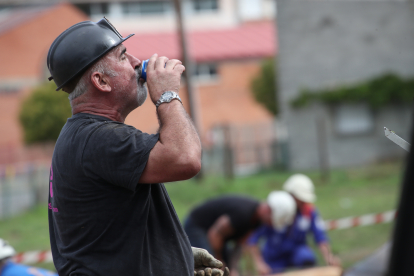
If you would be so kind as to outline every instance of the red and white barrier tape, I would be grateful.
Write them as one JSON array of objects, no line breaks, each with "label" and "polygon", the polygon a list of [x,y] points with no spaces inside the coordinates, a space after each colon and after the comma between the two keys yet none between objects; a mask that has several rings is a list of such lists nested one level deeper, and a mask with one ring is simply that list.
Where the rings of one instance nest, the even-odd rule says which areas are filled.
[{"label": "red and white barrier tape", "polygon": [[348,217],[336,220],[331,220],[325,221],[325,230],[345,229],[359,226],[363,226],[390,222],[394,220],[396,216],[396,210],[392,210],[386,212],[374,214],[370,214],[354,217]]},{"label": "red and white barrier tape", "polygon": [[38,263],[49,262],[53,262],[52,255],[51,251],[49,250],[47,251],[29,251],[16,254],[12,259],[14,262],[19,263],[29,264]]},{"label": "red and white barrier tape", "polygon": [[[351,228],[359,226],[363,226],[390,222],[394,220],[396,216],[396,210],[392,210],[386,212],[374,214],[369,214],[356,217],[348,217],[340,219],[334,220],[329,220],[325,221],[325,226],[326,230],[344,229]],[[16,254],[13,258],[13,261],[17,263],[23,263],[27,264],[36,263],[49,262],[53,262],[52,255],[51,251],[29,251]]]}]

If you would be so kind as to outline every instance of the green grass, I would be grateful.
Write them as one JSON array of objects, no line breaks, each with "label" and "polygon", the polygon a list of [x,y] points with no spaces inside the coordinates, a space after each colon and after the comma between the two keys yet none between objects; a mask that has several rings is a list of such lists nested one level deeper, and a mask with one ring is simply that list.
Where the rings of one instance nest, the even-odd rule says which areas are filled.
[{"label": "green grass", "polygon": [[[356,216],[371,213],[376,213],[391,210],[396,208],[399,195],[399,187],[401,182],[403,169],[402,163],[386,163],[358,168],[331,170],[329,181],[322,182],[317,171],[305,172],[314,181],[317,197],[316,205],[324,219],[336,219],[349,216]],[[214,178],[208,177],[199,182],[192,180],[166,185],[179,217],[183,221],[191,208],[208,198],[227,193],[239,193],[249,195],[264,201],[271,190],[281,189],[284,182],[293,172],[286,172],[268,171],[256,175],[230,180],[218,177]],[[392,223],[376,225],[340,230],[334,230],[328,232],[333,252],[340,257],[344,268],[346,268],[368,256],[381,246],[389,239],[392,228]],[[323,260],[318,253],[319,264],[323,265]],[[309,243],[313,244],[312,238]]]},{"label": "green grass", "polygon": [[[398,195],[398,188],[401,181],[402,167],[401,163],[389,163],[359,168],[335,170],[331,172],[329,181],[325,183],[320,180],[318,172],[303,172],[310,176],[314,182],[317,196],[317,206],[324,219],[334,219],[346,216],[357,215],[373,212],[380,212],[395,208]],[[259,174],[242,178],[236,178],[232,180],[219,177],[207,177],[201,181],[192,180],[166,184],[167,189],[180,219],[184,219],[191,208],[206,199],[212,197],[228,193],[239,193],[249,195],[264,201],[270,191],[281,189],[284,182],[293,172],[266,171]]]},{"label": "green grass", "polygon": [[[50,249],[49,234],[48,230],[47,205],[45,204],[37,206],[31,210],[15,217],[6,219],[0,222],[1,223],[0,232],[0,237],[6,240],[14,247],[17,252],[21,252],[35,250],[46,250]],[[54,265],[51,263],[36,264],[36,266],[55,271]]]},{"label": "green grass", "polygon": [[[388,163],[350,169],[338,169],[331,172],[329,181],[324,183],[320,179],[317,171],[303,172],[310,176],[315,184],[318,198],[316,204],[321,214],[324,219],[335,219],[350,216],[387,211],[396,208],[403,167],[401,163]],[[267,171],[255,175],[231,180],[220,177],[206,177],[201,181],[192,180],[167,184],[166,186],[177,213],[181,220],[185,218],[191,208],[209,198],[228,193],[238,193],[252,196],[263,201],[271,190],[281,189],[283,182],[293,173],[276,171]],[[393,224],[383,224],[343,230],[336,230],[328,232],[331,242],[333,251],[341,258],[344,267],[348,267],[367,256],[389,239]],[[24,214],[1,221],[0,237],[9,241],[18,252],[32,250],[41,250],[49,248],[47,216],[47,207],[45,203]],[[39,265],[51,269],[53,264]]]},{"label": "green grass", "polygon": [[50,248],[49,241],[47,211],[47,205],[45,204],[32,209],[28,212],[12,218],[1,221],[0,233],[0,237],[7,240],[18,252],[29,250],[46,250]]}]

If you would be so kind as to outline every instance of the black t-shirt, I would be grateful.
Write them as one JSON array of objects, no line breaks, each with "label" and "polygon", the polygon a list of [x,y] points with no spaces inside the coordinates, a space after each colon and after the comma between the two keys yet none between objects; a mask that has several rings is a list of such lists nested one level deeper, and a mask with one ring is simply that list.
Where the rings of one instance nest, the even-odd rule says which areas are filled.
[{"label": "black t-shirt", "polygon": [[219,217],[225,214],[229,216],[231,224],[235,231],[233,235],[227,238],[227,240],[241,238],[251,230],[255,229],[260,223],[259,219],[255,216],[255,212],[259,204],[257,200],[246,196],[232,195],[224,196],[207,201],[194,209],[189,216],[193,223],[206,231],[212,226]]},{"label": "black t-shirt", "polygon": [[118,276],[137,275],[162,275],[193,276],[194,262],[190,244],[163,184],[139,184],[138,182],[147,162],[151,150],[158,140],[159,136],[146,134],[132,127],[100,116],[79,113],[69,118],[62,130],[55,147],[50,174],[49,217],[50,240],[54,263],[60,275]]}]

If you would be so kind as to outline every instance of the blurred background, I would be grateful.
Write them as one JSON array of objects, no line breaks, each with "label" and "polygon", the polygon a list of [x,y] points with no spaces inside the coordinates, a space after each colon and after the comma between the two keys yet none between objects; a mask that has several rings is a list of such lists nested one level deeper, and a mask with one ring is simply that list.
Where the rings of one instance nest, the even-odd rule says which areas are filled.
[{"label": "blurred background", "polygon": [[[54,39],[64,30],[74,24],[86,20],[98,21],[105,15],[123,36],[135,33],[125,44],[129,52],[141,60],[147,59],[154,53],[185,60],[188,75],[183,80],[181,94],[186,108],[193,118],[203,144],[202,172],[196,179],[166,185],[179,217],[183,220],[191,208],[209,198],[228,193],[247,194],[263,201],[270,191],[281,189],[283,183],[294,171],[310,175],[316,187],[317,205],[323,218],[329,220],[388,211],[396,208],[406,152],[385,137],[383,127],[387,127],[408,141],[411,128],[412,103],[414,88],[414,2],[409,0],[394,1],[390,0],[238,0],[126,1],[82,0],[63,1],[55,0],[0,0],[0,237],[9,241],[18,252],[49,249],[47,217],[48,177],[53,147],[61,128],[72,112],[65,93],[54,91],[56,85],[47,81],[49,74],[46,64],[47,52]],[[367,257],[389,240],[393,222],[328,231],[333,252],[341,258],[343,267],[347,269]],[[144,105],[131,113],[125,122],[145,132],[154,133],[159,129],[155,108],[148,100]],[[244,275],[256,275],[247,255],[240,265]],[[51,262],[43,262],[35,265],[53,269]]]}]

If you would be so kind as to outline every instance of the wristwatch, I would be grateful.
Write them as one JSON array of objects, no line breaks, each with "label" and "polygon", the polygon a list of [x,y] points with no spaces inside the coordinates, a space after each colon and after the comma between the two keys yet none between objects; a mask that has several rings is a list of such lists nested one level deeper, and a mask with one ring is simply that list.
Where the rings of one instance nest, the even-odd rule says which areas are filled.
[{"label": "wristwatch", "polygon": [[182,104],[182,102],[180,98],[177,93],[176,93],[172,91],[168,91],[164,92],[156,103],[156,107],[163,103],[168,103],[175,99],[179,100]]}]

